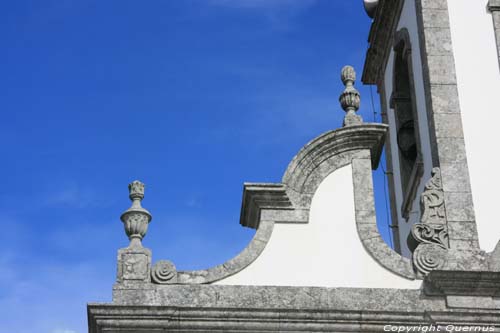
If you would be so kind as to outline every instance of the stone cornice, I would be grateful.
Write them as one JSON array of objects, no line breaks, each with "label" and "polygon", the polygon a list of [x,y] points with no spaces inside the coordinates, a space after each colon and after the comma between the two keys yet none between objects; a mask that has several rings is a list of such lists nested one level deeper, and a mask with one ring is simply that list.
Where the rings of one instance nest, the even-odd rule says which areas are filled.
[{"label": "stone cornice", "polygon": [[500,11],[500,0],[489,0],[488,7],[489,10],[492,11]]},{"label": "stone cornice", "polygon": [[292,204],[287,196],[285,186],[282,184],[266,183],[245,183],[244,187],[242,205],[240,219],[240,224],[257,230],[260,219],[260,214],[262,209],[279,209],[289,210],[292,209]]},{"label": "stone cornice", "polygon": [[369,46],[367,53],[362,76],[362,82],[365,84],[377,84],[381,81],[381,76],[385,68],[385,64],[389,53],[392,48],[392,38],[398,22],[398,17],[404,2],[404,0],[381,0],[378,5],[374,20],[371,26],[368,40]]},{"label": "stone cornice", "polygon": [[154,330],[185,332],[199,331],[242,332],[384,332],[387,325],[399,326],[403,325],[416,326],[441,325],[443,332],[446,325],[481,326],[500,327],[500,309],[450,309],[442,296],[427,297],[421,290],[297,287],[251,286],[183,285],[154,285],[138,293],[137,290],[115,288],[113,292],[114,304],[88,304],[89,333],[95,333],[133,327],[134,332],[150,332]]},{"label": "stone cornice", "polygon": [[424,280],[424,288],[425,294],[435,296],[451,295],[466,296],[483,296],[498,297],[500,294],[500,272],[478,271],[446,271],[436,270],[431,272]]},{"label": "stone cornice", "polygon": [[366,124],[346,127],[325,133],[314,139],[304,146],[289,164],[282,180],[283,183],[297,191],[303,192],[303,187],[313,169],[326,159],[335,154],[340,154],[349,151],[368,149],[371,153],[372,168],[375,170],[379,162],[388,126],[384,124],[372,123],[364,123]]}]

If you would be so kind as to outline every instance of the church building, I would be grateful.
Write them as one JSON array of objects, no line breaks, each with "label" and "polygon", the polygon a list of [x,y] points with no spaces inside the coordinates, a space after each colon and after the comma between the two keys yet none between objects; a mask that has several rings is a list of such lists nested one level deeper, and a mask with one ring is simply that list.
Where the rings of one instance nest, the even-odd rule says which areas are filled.
[{"label": "church building", "polygon": [[[360,95],[356,89],[357,75],[353,67],[345,66],[339,75],[346,89],[340,93],[338,112],[345,112],[343,127],[320,134],[305,145],[290,162],[280,183],[244,183],[239,224],[256,230],[254,237],[241,253],[224,263],[201,270],[181,271],[167,258],[153,260],[153,252],[141,244],[153,215],[142,206],[146,186],[138,180],[129,184],[129,196],[133,205],[120,216],[131,245],[118,251],[116,280],[112,303],[88,303],[89,333],[147,332],[500,332],[500,225],[496,213],[496,192],[500,187],[497,151],[500,98],[500,0],[363,0],[368,20],[373,20],[368,37],[369,46],[360,80],[363,84],[375,86],[380,96],[383,123],[371,123],[359,117]],[[388,182],[394,249],[384,242],[377,228],[372,173],[378,166],[384,152]]]}]

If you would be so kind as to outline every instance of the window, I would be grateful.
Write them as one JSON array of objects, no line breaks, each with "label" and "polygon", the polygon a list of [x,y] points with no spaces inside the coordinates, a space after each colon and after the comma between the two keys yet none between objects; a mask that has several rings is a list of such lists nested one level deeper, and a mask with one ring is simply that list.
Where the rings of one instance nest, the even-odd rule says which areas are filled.
[{"label": "window", "polygon": [[401,29],[395,34],[394,51],[393,89],[390,102],[390,107],[394,110],[396,122],[396,133],[399,159],[400,171],[399,169],[403,198],[403,203],[401,209],[402,216],[408,221],[410,212],[423,171],[418,130],[418,122],[414,91],[411,55],[411,45],[407,29]]}]

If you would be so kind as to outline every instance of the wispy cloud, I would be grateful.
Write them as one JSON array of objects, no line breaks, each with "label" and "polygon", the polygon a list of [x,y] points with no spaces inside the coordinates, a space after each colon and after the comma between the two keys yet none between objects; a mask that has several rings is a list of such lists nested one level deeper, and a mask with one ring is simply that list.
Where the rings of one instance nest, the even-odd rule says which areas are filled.
[{"label": "wispy cloud", "polygon": [[211,0],[209,4],[228,7],[234,8],[249,9],[275,9],[280,7],[297,8],[306,8],[314,4],[318,0]]},{"label": "wispy cloud", "polygon": [[[105,280],[93,263],[81,263],[56,264],[38,263],[22,261],[21,258],[7,257],[0,255],[0,262],[4,268],[13,272],[9,278],[4,278],[3,285],[8,287],[4,288],[0,294],[0,310],[3,315],[2,320],[2,331],[19,333],[38,332],[63,333],[86,333],[86,308],[85,304],[89,301],[108,301],[109,297],[112,275]],[[76,286],[89,286],[89,288],[80,288]]]},{"label": "wispy cloud", "polygon": [[92,188],[82,185],[74,181],[69,181],[64,183],[56,185],[52,188],[43,193],[43,204],[50,206],[65,206],[75,208],[98,207],[109,205],[111,201],[105,199]]},{"label": "wispy cloud", "polygon": [[279,31],[286,31],[293,30],[294,26],[294,18],[307,9],[315,4],[318,0],[210,0],[209,4],[213,6],[223,7],[238,10],[252,11],[256,13],[261,14],[266,18],[272,30]]}]

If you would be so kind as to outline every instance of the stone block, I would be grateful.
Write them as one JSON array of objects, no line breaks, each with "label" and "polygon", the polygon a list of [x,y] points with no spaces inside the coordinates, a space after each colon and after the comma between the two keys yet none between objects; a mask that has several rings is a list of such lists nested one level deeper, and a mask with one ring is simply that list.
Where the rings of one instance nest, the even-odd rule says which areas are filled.
[{"label": "stone block", "polygon": [[[450,247],[450,248],[454,250],[465,251],[471,250],[472,251],[476,250],[479,248],[479,244],[476,236],[476,239],[454,239],[450,237],[449,241]],[[474,238],[473,234],[472,236],[471,234],[471,238]]]},{"label": "stone block", "polygon": [[[423,28],[444,28],[448,29],[450,25],[449,21],[449,17],[448,10],[444,8],[422,8],[422,16]],[[426,39],[428,36],[428,31],[429,30],[425,29]]]},{"label": "stone block", "polygon": [[449,237],[453,239],[474,240],[478,240],[477,227],[475,221],[448,221],[448,231]]},{"label": "stone block", "polygon": [[449,29],[437,28],[426,28],[426,34],[425,43],[427,54],[439,56],[450,55],[452,54],[452,45],[450,33]]},{"label": "stone block", "polygon": [[430,84],[456,84],[456,80],[455,67],[453,55],[433,55],[431,50],[427,50],[427,64],[429,72],[429,76]]},{"label": "stone block", "polygon": [[355,213],[356,223],[361,224],[376,224],[376,214],[374,210],[356,210]]},{"label": "stone block", "polygon": [[447,306],[451,308],[457,308],[478,309],[493,309],[500,308],[494,301],[492,297],[474,296],[447,296],[446,299]]},{"label": "stone block", "polygon": [[380,234],[378,228],[375,224],[357,224],[357,226],[358,234],[361,240],[370,239],[380,237]]},{"label": "stone block", "polygon": [[445,113],[460,113],[460,108],[459,103],[457,85],[437,85],[431,85],[430,89],[431,93],[432,105],[434,114]]},{"label": "stone block", "polygon": [[461,115],[458,113],[439,113],[434,115],[434,122],[436,134],[436,137],[463,138],[463,132]]},{"label": "stone block", "polygon": [[447,9],[447,0],[417,0],[415,1],[419,2],[422,9]]},{"label": "stone block", "polygon": [[455,163],[466,162],[465,142],[463,138],[436,138],[438,149],[438,154],[440,163]]},{"label": "stone block", "polygon": [[473,205],[472,197],[471,193],[461,192],[445,192],[445,204],[446,214],[448,221],[475,221],[475,217]]},{"label": "stone block", "polygon": [[471,192],[469,174],[467,165],[464,163],[441,163],[441,173],[443,188],[444,192]]},{"label": "stone block", "polygon": [[117,280],[119,283],[125,281],[137,281],[150,282],[151,278],[151,252],[149,249],[142,247],[129,247],[118,250],[118,259]]}]

